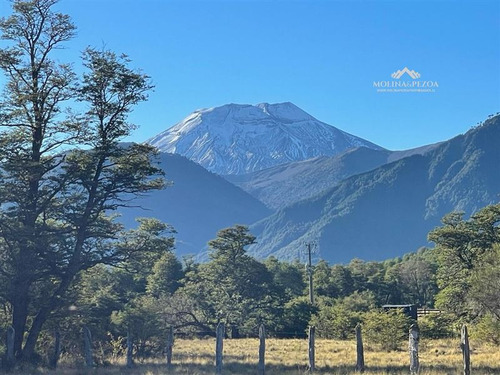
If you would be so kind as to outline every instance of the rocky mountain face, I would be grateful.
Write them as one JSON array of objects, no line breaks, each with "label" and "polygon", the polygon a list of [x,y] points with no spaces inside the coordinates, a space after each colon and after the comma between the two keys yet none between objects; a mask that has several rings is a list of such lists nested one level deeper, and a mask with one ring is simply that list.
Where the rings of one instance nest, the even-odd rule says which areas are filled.
[{"label": "rocky mountain face", "polygon": [[291,103],[268,104],[264,103],[256,105],[248,105],[230,104],[219,107],[199,110],[194,112],[179,123],[149,140],[150,144],[158,147],[160,151],[179,154],[201,165],[210,171],[222,175],[236,175],[252,172],[295,161],[299,161],[321,156],[331,156],[340,154],[349,149],[357,147],[365,147],[378,150],[382,148],[370,142],[340,130],[318,120]]},{"label": "rocky mountain face", "polygon": [[257,235],[258,241],[250,250],[253,255],[262,258],[273,255],[283,259],[295,259],[298,251],[307,242],[313,241],[319,244],[321,258],[334,262],[346,262],[355,257],[378,260],[400,255],[426,245],[428,231],[439,225],[441,217],[454,210],[464,211],[467,216],[486,205],[499,202],[500,195],[500,149],[498,145],[500,138],[500,115],[487,120],[483,125],[443,143],[424,153],[411,155],[361,174],[352,176],[342,181],[332,188],[312,198],[295,203],[277,212],[252,226],[252,232]]}]

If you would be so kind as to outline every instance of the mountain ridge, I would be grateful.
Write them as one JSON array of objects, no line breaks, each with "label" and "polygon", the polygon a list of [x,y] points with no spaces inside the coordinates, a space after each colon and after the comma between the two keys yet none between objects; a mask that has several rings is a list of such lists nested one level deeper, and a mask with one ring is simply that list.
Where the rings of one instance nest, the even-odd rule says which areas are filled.
[{"label": "mountain ridge", "polygon": [[305,160],[293,162],[242,175],[229,175],[223,176],[230,182],[240,187],[272,209],[279,209],[291,204],[314,196],[332,187],[343,180],[351,176],[369,171],[382,165],[416,154],[425,154],[441,144],[437,143],[408,150],[400,151],[378,150],[359,147],[347,150],[340,154],[331,157],[323,156]]}]

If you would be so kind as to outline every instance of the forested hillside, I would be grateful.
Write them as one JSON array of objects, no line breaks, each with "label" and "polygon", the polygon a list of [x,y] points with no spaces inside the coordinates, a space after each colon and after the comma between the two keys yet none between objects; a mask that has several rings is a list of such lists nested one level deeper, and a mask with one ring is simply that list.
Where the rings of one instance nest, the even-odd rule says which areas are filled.
[{"label": "forested hillside", "polygon": [[500,138],[500,116],[496,115],[485,121],[482,125],[439,145],[423,155],[413,155],[382,166],[371,171],[346,179],[333,188],[313,198],[302,201],[280,210],[268,218],[251,227],[259,242],[249,249],[252,255],[262,258],[273,255],[282,259],[295,259],[299,247],[308,242],[318,242],[322,258],[335,262],[348,262],[353,256],[368,259],[380,259],[394,256],[428,245],[426,234],[439,223],[440,218],[450,211],[464,211],[466,216],[475,213],[480,207],[498,202],[500,191],[500,175],[497,167],[500,163],[500,150],[497,143]]},{"label": "forested hillside", "polygon": [[197,254],[205,248],[207,243],[219,229],[238,223],[248,225],[270,215],[272,211],[265,207],[262,203],[239,188],[229,183],[223,178],[208,171],[199,165],[179,155],[160,153],[158,157],[159,167],[164,171],[168,186],[166,189],[153,191],[144,196],[134,200],[132,207],[119,209],[120,216],[119,220],[128,228],[133,228],[137,226],[136,217],[153,217],[173,226],[176,231],[176,253],[180,256],[188,254]]},{"label": "forested hillside", "polygon": [[329,190],[342,181],[352,176],[367,172],[383,165],[409,156],[426,154],[439,145],[434,144],[404,151],[393,151],[363,147],[350,149],[338,155],[329,157],[322,156],[311,159],[283,164],[278,166],[251,173],[240,175],[229,175],[223,176],[229,181],[240,187],[273,209],[277,210],[306,199],[314,197],[325,191]]}]

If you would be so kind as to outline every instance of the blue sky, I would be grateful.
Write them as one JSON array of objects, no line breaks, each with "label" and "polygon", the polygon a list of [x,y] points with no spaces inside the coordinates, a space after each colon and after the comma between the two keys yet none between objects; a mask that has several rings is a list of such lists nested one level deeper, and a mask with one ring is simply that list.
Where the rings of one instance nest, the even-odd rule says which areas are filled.
[{"label": "blue sky", "polygon": [[[257,1],[77,0],[61,0],[56,8],[71,15],[78,28],[78,36],[68,44],[61,58],[73,61],[79,69],[78,53],[88,45],[107,47],[117,52],[127,53],[138,67],[151,76],[156,87],[148,102],[139,105],[131,119],[140,126],[132,140],[143,141],[181,120],[195,109],[233,103],[292,102],[320,120],[367,139],[389,149],[403,149],[444,140],[464,132],[479,121],[500,110],[500,1]],[[420,73],[422,80],[438,81],[439,86],[434,93],[379,93],[373,87],[373,81],[392,80],[391,73],[406,66]],[[0,15],[10,14],[10,1],[0,0]]]}]

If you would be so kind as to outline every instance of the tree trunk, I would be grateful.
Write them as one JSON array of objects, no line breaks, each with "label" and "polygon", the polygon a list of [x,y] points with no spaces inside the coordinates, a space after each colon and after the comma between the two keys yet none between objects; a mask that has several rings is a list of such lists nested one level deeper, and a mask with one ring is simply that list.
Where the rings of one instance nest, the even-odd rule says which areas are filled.
[{"label": "tree trunk", "polygon": [[172,361],[173,348],[174,340],[174,330],[172,326],[170,326],[167,332],[166,347],[166,355],[167,367],[171,369]]},{"label": "tree trunk", "polygon": [[34,355],[34,353],[37,341],[43,326],[46,320],[48,315],[49,309],[48,307],[42,307],[36,316],[29,331],[28,336],[26,342],[22,351],[22,358],[28,360]]},{"label": "tree trunk", "polygon": [[31,283],[30,279],[31,275],[27,274],[26,269],[29,273],[29,263],[30,261],[27,255],[26,248],[21,251],[19,258],[16,262],[16,275],[13,280],[11,292],[12,316],[12,325],[15,331],[14,344],[14,354],[19,360],[22,356],[23,342],[28,318],[29,304],[29,292]]},{"label": "tree trunk", "polygon": [[91,333],[88,327],[84,326],[83,328],[84,342],[84,355],[86,366],[90,368],[94,366],[93,356],[92,349],[92,338]]},{"label": "tree trunk", "polygon": [[232,339],[236,339],[240,338],[239,329],[237,326],[233,325],[230,328],[230,338]]},{"label": "tree trunk", "polygon": [[52,354],[49,359],[49,366],[54,369],[58,368],[57,367],[57,364],[60,356],[61,348],[60,333],[57,329],[54,333],[54,350]]},{"label": "tree trunk", "polygon": [[38,339],[44,324],[49,316],[50,312],[60,305],[63,297],[67,291],[74,277],[79,270],[75,264],[75,258],[77,258],[74,253],[70,269],[64,278],[62,279],[60,284],[56,290],[52,295],[40,309],[34,319],[26,340],[26,342],[22,351],[22,358],[27,359],[31,358],[33,356],[36,345]]},{"label": "tree trunk", "polygon": [[28,303],[26,295],[20,292],[16,297],[12,303],[13,312],[12,319],[12,326],[15,332],[14,339],[13,347],[14,351],[14,355],[18,358],[22,358],[22,348],[24,336],[28,314]]},{"label": "tree trunk", "polygon": [[127,368],[132,368],[134,364],[133,359],[133,342],[132,335],[130,331],[130,329],[128,329],[127,332],[127,338],[126,342],[127,342],[126,362]]},{"label": "tree trunk", "polygon": [[15,360],[14,341],[15,343],[15,329],[11,326],[7,328],[6,347],[7,345],[6,352],[6,364],[5,369],[9,370],[14,366]]}]

